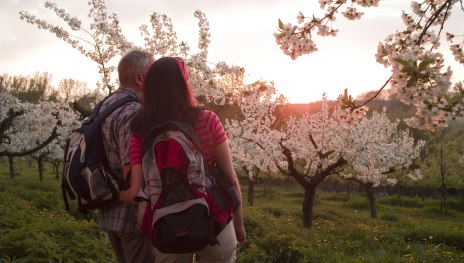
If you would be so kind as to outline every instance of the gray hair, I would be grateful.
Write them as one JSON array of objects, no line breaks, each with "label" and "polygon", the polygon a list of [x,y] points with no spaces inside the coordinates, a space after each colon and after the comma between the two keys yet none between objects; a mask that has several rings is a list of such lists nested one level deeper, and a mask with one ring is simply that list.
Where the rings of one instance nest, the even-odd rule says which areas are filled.
[{"label": "gray hair", "polygon": [[121,85],[131,85],[132,81],[133,75],[138,72],[145,74],[153,61],[154,61],[154,57],[151,53],[140,50],[132,50],[125,54],[121,59],[118,65],[118,75],[119,81]]}]

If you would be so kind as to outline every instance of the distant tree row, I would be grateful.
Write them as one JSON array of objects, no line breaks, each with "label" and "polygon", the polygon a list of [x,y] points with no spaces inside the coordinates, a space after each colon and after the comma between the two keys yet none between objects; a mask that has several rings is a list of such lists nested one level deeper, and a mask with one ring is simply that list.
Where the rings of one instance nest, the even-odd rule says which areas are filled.
[{"label": "distant tree row", "polygon": [[[14,158],[18,157],[29,156],[37,161],[40,181],[44,178],[43,169],[45,160],[53,165],[56,177],[59,177],[59,166],[63,158],[64,143],[71,130],[79,126],[86,115],[82,113],[88,112],[90,108],[101,95],[90,91],[85,83],[71,79],[61,80],[57,89],[51,85],[51,75],[47,73],[36,73],[32,76],[24,76],[20,75],[12,76],[5,74],[0,75],[0,157],[8,158],[10,178],[14,178],[15,174],[14,163]],[[81,113],[77,109],[84,109]]]}]

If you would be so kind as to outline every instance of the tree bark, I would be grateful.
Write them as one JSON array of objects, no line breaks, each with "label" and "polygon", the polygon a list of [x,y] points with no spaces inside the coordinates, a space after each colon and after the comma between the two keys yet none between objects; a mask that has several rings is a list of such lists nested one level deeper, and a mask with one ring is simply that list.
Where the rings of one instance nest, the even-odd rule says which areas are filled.
[{"label": "tree bark", "polygon": [[254,204],[254,180],[253,180],[249,178],[248,187],[248,205],[253,206]]},{"label": "tree bark", "polygon": [[346,188],[346,196],[348,200],[350,197],[350,190],[351,192],[350,188],[351,188],[349,183],[347,180],[345,184]]},{"label": "tree bark", "polygon": [[311,228],[312,226],[313,214],[313,210],[315,198],[315,193],[316,188],[310,186],[305,188],[305,192],[302,211],[303,211],[303,226],[307,228]]},{"label": "tree bark", "polygon": [[16,178],[15,177],[14,162],[14,157],[12,156],[8,156],[9,166],[9,171],[10,179]]},{"label": "tree bark", "polygon": [[44,158],[41,157],[37,158],[38,167],[39,175],[39,181],[43,181],[44,177],[43,172],[43,159]]},{"label": "tree bark", "polygon": [[356,178],[351,178],[350,180],[357,182],[363,189],[366,193],[367,197],[369,203],[370,213],[371,218],[377,218],[376,202],[374,190],[372,186],[372,183],[364,183],[363,181],[355,179]]},{"label": "tree bark", "polygon": [[58,161],[54,161],[53,164],[55,175],[55,179],[59,179],[59,168],[60,162]]},{"label": "tree bark", "polygon": [[42,143],[31,149],[19,152],[15,152],[3,151],[0,152],[0,157],[7,156],[11,156],[16,157],[25,156],[33,153],[40,150],[45,147],[57,137],[58,137],[58,133],[57,132],[58,126],[55,126],[50,136],[44,141]]},{"label": "tree bark", "polygon": [[371,218],[377,218],[377,214],[376,205],[375,195],[373,189],[371,185],[363,185],[364,188],[366,192],[369,203],[370,211]]},{"label": "tree bark", "polygon": [[[293,159],[291,150],[284,146],[281,141],[280,145],[282,148],[282,154],[286,157],[288,164],[288,170],[284,169],[278,165],[277,166],[279,170],[283,173],[288,175],[294,178],[303,188],[305,192],[302,209],[303,215],[303,226],[306,228],[312,228],[313,213],[313,209],[315,198],[316,190],[318,185],[323,182],[325,178],[332,174],[337,174],[342,167],[347,164],[346,160],[340,158],[323,169],[316,171],[313,176],[308,176],[298,171],[295,165],[295,160]],[[325,153],[319,152],[320,158],[323,159],[327,157],[331,153]],[[316,149],[319,148],[313,142]]]},{"label": "tree bark", "polygon": [[263,184],[263,187],[264,197],[267,197],[267,192],[268,192],[267,188],[267,184],[266,180],[262,180]]},{"label": "tree bark", "polygon": [[440,210],[446,214],[448,213],[447,206],[446,193],[445,174],[445,167],[443,163],[443,153],[442,144],[440,147],[440,163],[441,183],[441,195]]}]

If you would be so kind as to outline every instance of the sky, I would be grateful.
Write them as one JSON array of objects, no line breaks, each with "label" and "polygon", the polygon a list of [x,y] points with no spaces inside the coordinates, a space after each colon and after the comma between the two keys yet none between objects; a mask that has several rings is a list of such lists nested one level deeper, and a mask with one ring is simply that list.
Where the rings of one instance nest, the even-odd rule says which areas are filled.
[{"label": "sky", "polygon": [[[149,17],[154,12],[168,15],[171,19],[179,41],[186,41],[193,50],[198,44],[198,22],[193,13],[198,9],[205,13],[211,32],[208,61],[214,63],[221,61],[245,68],[246,82],[252,82],[258,80],[273,81],[279,93],[283,94],[292,103],[306,103],[322,99],[322,94],[327,93],[328,99],[336,99],[346,88],[355,97],[365,92],[379,89],[390,75],[392,71],[374,61],[378,43],[397,30],[402,29],[401,10],[410,10],[408,0],[382,0],[379,7],[362,10],[366,13],[361,20],[349,21],[338,15],[335,26],[340,30],[337,37],[315,38],[319,51],[293,60],[282,52],[277,44],[273,35],[277,30],[277,22],[279,18],[285,23],[297,23],[296,17],[301,10],[306,15],[323,16],[317,0],[230,0],[105,0],[108,12],[118,14],[123,33],[131,42],[142,41],[138,29],[141,24],[149,24]],[[1,0],[0,5],[0,74],[32,76],[36,72],[49,72],[52,76],[52,81],[56,86],[60,79],[71,78],[87,82],[89,87],[93,86],[99,78],[97,65],[67,44],[50,33],[19,19],[19,12],[25,10],[46,21],[61,25],[52,10],[44,8],[44,1],[34,0]],[[82,21],[84,27],[89,25],[86,20],[89,8],[86,1],[55,0],[54,3]],[[453,15],[446,30],[462,35],[463,14],[461,10],[459,15]],[[453,60],[450,53],[446,51],[445,58],[455,71],[454,79],[464,80],[464,67]]]}]

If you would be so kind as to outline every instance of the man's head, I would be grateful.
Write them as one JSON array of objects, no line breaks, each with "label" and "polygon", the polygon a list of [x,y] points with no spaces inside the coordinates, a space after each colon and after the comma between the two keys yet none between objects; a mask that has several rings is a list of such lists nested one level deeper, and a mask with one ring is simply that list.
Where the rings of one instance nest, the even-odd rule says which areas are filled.
[{"label": "man's head", "polygon": [[154,61],[154,56],[147,52],[139,50],[132,50],[124,55],[121,59],[118,65],[118,74],[120,85],[123,87],[128,87],[133,88],[141,92],[143,89],[143,85],[146,74],[148,70]]}]

